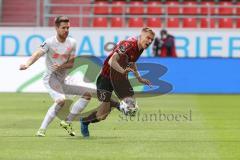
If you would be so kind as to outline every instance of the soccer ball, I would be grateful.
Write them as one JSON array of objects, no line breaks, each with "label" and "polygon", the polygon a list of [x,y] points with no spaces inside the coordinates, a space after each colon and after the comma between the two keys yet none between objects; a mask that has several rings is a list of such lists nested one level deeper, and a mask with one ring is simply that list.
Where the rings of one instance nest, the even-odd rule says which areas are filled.
[{"label": "soccer ball", "polygon": [[131,97],[127,97],[123,99],[120,103],[120,109],[124,114],[128,116],[128,115],[131,116],[135,116],[139,108],[138,107],[137,103],[135,99]]}]

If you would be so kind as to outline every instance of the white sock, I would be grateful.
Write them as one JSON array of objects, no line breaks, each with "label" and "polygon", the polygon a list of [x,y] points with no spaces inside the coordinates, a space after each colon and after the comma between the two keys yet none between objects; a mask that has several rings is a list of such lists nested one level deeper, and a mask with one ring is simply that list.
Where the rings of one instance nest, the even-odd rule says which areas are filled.
[{"label": "white sock", "polygon": [[67,122],[70,123],[73,121],[77,114],[83,111],[84,109],[88,104],[90,100],[87,100],[83,98],[80,98],[80,99],[76,101],[72,107],[70,112],[66,119]]},{"label": "white sock", "polygon": [[51,123],[56,116],[57,112],[60,110],[61,106],[60,106],[56,103],[54,103],[48,110],[48,111],[45,116],[44,120],[42,122],[40,129],[47,129],[48,125]]}]

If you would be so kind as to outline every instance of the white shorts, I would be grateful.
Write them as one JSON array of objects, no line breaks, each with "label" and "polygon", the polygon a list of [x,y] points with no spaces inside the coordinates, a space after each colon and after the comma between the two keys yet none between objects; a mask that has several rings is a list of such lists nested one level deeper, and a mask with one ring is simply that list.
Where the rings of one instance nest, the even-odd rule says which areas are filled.
[{"label": "white shorts", "polygon": [[68,98],[70,98],[70,96],[65,95],[63,89],[63,85],[65,81],[65,77],[62,77],[55,74],[51,74],[51,78],[50,75],[46,74],[44,74],[43,77],[43,83],[48,92],[54,101],[60,100]]},{"label": "white shorts", "polygon": [[95,89],[89,88],[85,86],[81,86],[81,85],[74,77],[64,76],[66,75],[61,75],[54,73],[50,74],[52,75],[44,73],[46,74],[43,75],[43,82],[48,92],[54,101],[59,100],[72,98],[77,95],[80,96],[84,94],[85,93],[89,93],[93,94],[97,91]]}]

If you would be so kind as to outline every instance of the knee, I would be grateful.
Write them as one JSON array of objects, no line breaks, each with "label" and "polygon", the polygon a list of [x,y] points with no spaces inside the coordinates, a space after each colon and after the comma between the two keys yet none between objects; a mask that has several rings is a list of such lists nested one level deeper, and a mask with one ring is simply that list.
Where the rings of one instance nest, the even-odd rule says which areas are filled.
[{"label": "knee", "polygon": [[83,94],[82,97],[83,98],[87,100],[91,100],[91,96],[92,97],[91,93],[87,92]]},{"label": "knee", "polygon": [[58,105],[62,107],[62,105],[63,107],[65,103],[65,99],[59,99],[55,101]]},{"label": "knee", "polygon": [[109,114],[111,112],[106,112],[106,113],[101,115],[97,115],[97,119],[100,121],[105,120]]},{"label": "knee", "polygon": [[108,115],[103,115],[105,116],[100,116],[97,118],[100,122],[101,121],[106,119]]}]

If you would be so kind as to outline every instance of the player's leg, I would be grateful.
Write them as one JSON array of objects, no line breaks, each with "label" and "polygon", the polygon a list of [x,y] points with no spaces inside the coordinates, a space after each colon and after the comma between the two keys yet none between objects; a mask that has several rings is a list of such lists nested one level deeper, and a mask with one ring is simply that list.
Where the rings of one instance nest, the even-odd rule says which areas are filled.
[{"label": "player's leg", "polygon": [[[47,128],[49,125],[53,120],[56,116],[60,109],[64,106],[65,102],[65,94],[64,96],[63,92],[59,92],[51,87],[50,86],[50,81],[48,77],[46,75],[43,80],[44,84],[48,92],[54,101],[54,103],[48,110],[44,118],[38,131],[36,135],[39,136],[45,136],[45,131],[46,133]],[[59,91],[61,89],[61,82],[56,78],[52,77],[54,78],[51,78],[51,83],[54,83],[56,86],[60,86],[60,87],[58,87]]]},{"label": "player's leg", "polygon": [[54,119],[61,108],[64,104],[65,103],[65,99],[63,96],[61,99],[57,99],[53,105],[49,108],[44,118],[38,131],[36,135],[39,136],[45,136],[45,131],[46,133],[47,128],[49,125]]},{"label": "player's leg", "polygon": [[81,98],[76,101],[73,105],[69,114],[66,119],[66,122],[71,123],[73,121],[77,114],[81,113],[85,108],[87,106],[91,99],[91,94],[87,92],[88,93],[84,93]]},{"label": "player's leg", "polygon": [[89,93],[84,93],[81,98],[76,101],[73,105],[70,111],[70,112],[66,118],[66,119],[61,121],[60,124],[61,127],[67,130],[68,133],[72,136],[76,135],[75,134],[75,133],[72,127],[72,122],[76,116],[84,110],[84,109],[88,104],[91,98],[91,94]]},{"label": "player's leg", "polygon": [[[112,91],[113,90],[111,84],[110,80],[100,75],[97,80],[97,96],[99,100],[100,101],[102,102],[98,108],[90,113],[86,116],[81,118],[80,120],[81,126],[81,132],[84,137],[88,137],[89,136],[88,125],[91,123],[95,123],[105,119],[111,111],[111,105],[110,107],[111,101],[110,102]],[[117,105],[116,103],[113,105]]]}]

